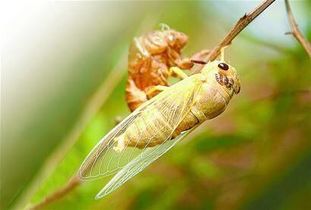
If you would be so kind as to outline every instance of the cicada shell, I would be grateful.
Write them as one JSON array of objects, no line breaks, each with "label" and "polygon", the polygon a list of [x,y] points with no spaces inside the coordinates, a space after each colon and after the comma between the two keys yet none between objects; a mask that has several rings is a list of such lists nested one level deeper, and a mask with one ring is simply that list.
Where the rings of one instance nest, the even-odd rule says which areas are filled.
[{"label": "cicada shell", "polygon": [[[151,32],[135,38],[132,42],[129,50],[128,63],[128,79],[126,89],[126,100],[129,108],[132,112],[134,110],[151,97],[147,92],[150,88],[159,85],[164,86],[168,86],[168,76],[178,76],[176,75],[170,75],[169,68],[173,66],[176,66],[182,69],[190,69],[193,65],[190,58],[181,58],[181,51],[187,43],[188,37],[184,33],[171,29],[167,29],[163,30],[159,30]],[[207,49],[195,54],[192,58],[199,59],[208,53]]]},{"label": "cicada shell", "polygon": [[112,192],[138,173],[166,152],[192,130],[206,120],[211,119],[215,117],[224,111],[233,95],[240,91],[240,83],[235,69],[222,61],[214,61],[205,65],[201,73],[190,76],[171,86],[140,106],[105,136],[101,140],[90,153],[82,164],[79,171],[79,176],[85,180],[92,179],[105,176],[114,175],[113,177],[95,197],[100,198]]}]

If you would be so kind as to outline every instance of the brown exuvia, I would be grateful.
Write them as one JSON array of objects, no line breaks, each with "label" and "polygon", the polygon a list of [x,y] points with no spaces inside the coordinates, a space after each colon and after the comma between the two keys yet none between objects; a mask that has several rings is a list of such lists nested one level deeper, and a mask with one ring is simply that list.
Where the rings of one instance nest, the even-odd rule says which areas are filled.
[{"label": "brown exuvia", "polygon": [[181,51],[187,43],[188,37],[184,33],[171,29],[167,29],[163,30],[158,30],[150,32],[139,37],[134,38],[129,49],[128,64],[128,79],[126,87],[126,100],[129,108],[132,112],[143,103],[160,92],[156,87],[157,85],[168,86],[168,79],[170,76],[183,78],[182,72],[174,72],[170,71],[170,67],[176,66],[183,70],[190,69],[193,65],[192,59],[195,60],[199,60],[208,53],[208,50],[203,50],[195,54],[191,58],[182,58]]}]

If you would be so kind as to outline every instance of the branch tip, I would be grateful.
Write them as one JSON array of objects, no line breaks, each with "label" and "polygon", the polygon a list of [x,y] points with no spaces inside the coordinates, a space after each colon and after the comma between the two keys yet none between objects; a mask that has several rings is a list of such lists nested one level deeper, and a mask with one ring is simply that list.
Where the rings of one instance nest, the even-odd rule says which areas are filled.
[{"label": "branch tip", "polygon": [[296,39],[302,46],[305,50],[309,56],[310,58],[311,56],[311,46],[310,42],[306,39],[305,38],[299,29],[295,19],[292,13],[292,11],[288,0],[285,0],[285,4],[288,20],[291,30],[291,32],[287,32],[284,34],[288,35],[290,34],[294,36]]},{"label": "branch tip", "polygon": [[[233,39],[236,38],[239,33],[245,28],[257,17],[275,1],[276,0],[265,0],[262,2],[255,8],[251,11],[246,13],[240,18],[239,19],[233,27],[218,45],[215,46],[211,51],[204,59],[205,62],[211,61],[216,59],[219,55],[220,53],[220,49],[232,43]],[[198,73],[201,69],[196,66],[192,69],[194,73]]]}]

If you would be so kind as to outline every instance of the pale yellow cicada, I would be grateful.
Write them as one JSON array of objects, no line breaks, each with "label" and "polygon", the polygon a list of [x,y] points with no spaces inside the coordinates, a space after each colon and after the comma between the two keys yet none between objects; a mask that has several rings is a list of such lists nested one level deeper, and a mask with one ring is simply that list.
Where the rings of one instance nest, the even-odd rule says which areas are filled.
[{"label": "pale yellow cicada", "polygon": [[[228,104],[233,95],[239,93],[240,89],[240,83],[235,69],[222,61],[214,61],[205,65],[200,73],[189,76],[183,75],[184,79],[169,87],[165,87],[158,95],[143,104],[133,112],[105,136],[102,139],[89,154],[82,164],[79,171],[79,175],[82,180],[87,180],[105,176],[114,175],[113,177],[95,197],[100,198],[112,192],[138,173],[166,152],[192,130],[206,120],[213,118],[223,112]],[[177,67],[173,67],[175,72],[181,72]]]}]

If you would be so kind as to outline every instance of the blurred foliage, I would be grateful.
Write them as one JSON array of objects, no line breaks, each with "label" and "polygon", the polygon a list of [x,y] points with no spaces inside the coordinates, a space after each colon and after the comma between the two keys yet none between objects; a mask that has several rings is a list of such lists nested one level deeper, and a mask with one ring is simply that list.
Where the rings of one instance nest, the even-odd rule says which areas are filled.
[{"label": "blurred foliage", "polygon": [[[101,200],[94,200],[95,195],[104,185],[107,179],[86,182],[58,201],[49,205],[44,209],[133,209],[137,210],[144,209],[241,209],[245,210],[268,209],[278,210],[311,209],[309,200],[311,195],[311,178],[310,105],[311,100],[310,91],[310,60],[299,44],[290,36],[287,41],[291,43],[287,45],[262,40],[260,35],[243,32],[228,51],[228,58],[239,72],[242,85],[241,93],[233,99],[227,110],[220,116],[203,124],[173,149],[141,173],[114,192]],[[31,203],[36,203],[65,184],[76,172],[84,158],[99,139],[113,127],[117,116],[125,117],[128,113],[124,98],[124,91],[126,78],[124,70],[124,76],[100,110],[92,119],[74,146],[58,165],[51,175],[36,187],[38,190],[32,198]],[[171,2],[163,6],[158,20],[190,35],[190,39],[186,54],[214,45],[225,32],[217,26],[218,20],[225,24],[227,19],[219,19],[221,15],[212,9],[213,4],[196,2]],[[76,67],[81,70],[80,75],[88,74],[87,68],[98,68],[98,74],[104,83],[109,71],[117,63],[122,51],[126,51],[133,32],[131,32],[126,41],[122,40],[109,55],[109,64],[104,68],[92,66],[89,60],[81,60]],[[103,45],[99,45],[89,59],[99,60],[107,55],[99,50]],[[310,20],[308,20],[306,31],[310,39],[311,35]],[[234,20],[229,20],[225,28],[229,28]],[[86,79],[84,87],[93,86]],[[75,91],[86,91],[81,86]],[[311,7],[307,1],[300,3]],[[139,28],[137,24],[132,30]],[[61,94],[67,98],[66,92]],[[236,14],[235,19],[241,16]]]}]

